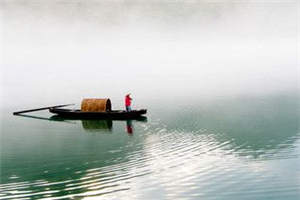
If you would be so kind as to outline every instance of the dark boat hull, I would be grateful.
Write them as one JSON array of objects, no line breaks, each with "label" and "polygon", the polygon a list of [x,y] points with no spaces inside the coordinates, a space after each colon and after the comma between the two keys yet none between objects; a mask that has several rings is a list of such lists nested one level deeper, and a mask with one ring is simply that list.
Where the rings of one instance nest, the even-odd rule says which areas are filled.
[{"label": "dark boat hull", "polygon": [[64,109],[54,108],[50,108],[49,111],[62,117],[77,119],[135,119],[139,118],[143,115],[147,113],[147,109],[135,110],[129,112],[121,110],[114,110],[107,112],[83,112],[80,110]]}]

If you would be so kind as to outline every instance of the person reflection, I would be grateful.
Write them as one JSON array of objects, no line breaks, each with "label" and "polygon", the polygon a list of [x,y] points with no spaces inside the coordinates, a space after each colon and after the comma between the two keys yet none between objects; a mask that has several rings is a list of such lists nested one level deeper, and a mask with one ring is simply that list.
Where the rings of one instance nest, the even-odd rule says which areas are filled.
[{"label": "person reflection", "polygon": [[126,120],[126,129],[128,134],[131,135],[133,134],[133,131],[132,120]]}]

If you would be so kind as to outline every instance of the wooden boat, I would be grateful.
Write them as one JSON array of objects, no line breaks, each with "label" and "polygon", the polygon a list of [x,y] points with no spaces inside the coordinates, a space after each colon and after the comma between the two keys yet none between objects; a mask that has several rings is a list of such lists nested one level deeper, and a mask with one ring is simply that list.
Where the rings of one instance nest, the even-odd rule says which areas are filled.
[{"label": "wooden boat", "polygon": [[49,108],[49,111],[62,117],[77,119],[136,119],[147,113],[147,109],[133,110],[128,112],[123,110],[114,110],[98,112],[90,112],[78,110],[68,109],[63,109],[57,108],[53,107],[55,108]]},{"label": "wooden boat", "polygon": [[106,98],[107,99],[97,99],[93,98],[95,99],[83,99],[82,103],[81,104],[81,109],[61,109],[61,107],[69,106],[74,104],[69,104],[53,106],[34,109],[26,110],[15,112],[12,114],[17,115],[22,115],[22,113],[24,113],[36,111],[49,109],[50,112],[56,114],[60,117],[72,119],[115,119],[126,120],[135,119],[137,120],[143,118],[142,115],[146,114],[147,110],[146,109],[134,110],[127,112],[129,111],[119,110],[112,110],[111,107],[111,103],[110,99]]}]

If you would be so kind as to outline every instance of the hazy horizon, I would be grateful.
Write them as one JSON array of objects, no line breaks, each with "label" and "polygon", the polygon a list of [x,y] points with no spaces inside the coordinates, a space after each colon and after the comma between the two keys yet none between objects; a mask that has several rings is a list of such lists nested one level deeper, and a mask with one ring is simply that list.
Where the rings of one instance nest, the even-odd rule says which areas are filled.
[{"label": "hazy horizon", "polygon": [[220,96],[259,95],[268,95],[276,93],[288,93],[299,92],[297,58],[298,38],[297,1],[133,1],[54,1],[1,1],[1,12],[3,60],[1,70],[2,75],[3,105],[19,104],[13,101],[22,97],[22,105],[37,102],[53,103],[65,101],[79,101],[84,97],[110,97],[122,102],[124,94],[130,92],[138,98],[144,99],[157,97],[162,99],[185,98],[212,98]]}]

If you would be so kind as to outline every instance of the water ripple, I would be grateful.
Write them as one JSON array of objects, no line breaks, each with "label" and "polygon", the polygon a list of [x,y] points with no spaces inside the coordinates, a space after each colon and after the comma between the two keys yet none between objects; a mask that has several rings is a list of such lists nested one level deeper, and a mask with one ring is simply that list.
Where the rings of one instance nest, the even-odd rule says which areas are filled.
[{"label": "water ripple", "polygon": [[[200,198],[211,199],[216,199],[215,194],[221,194],[225,198],[235,198],[242,195],[244,199],[267,198],[271,192],[281,197],[298,196],[300,184],[296,177],[285,178],[280,172],[285,172],[286,163],[282,162],[285,158],[293,162],[297,162],[299,155],[300,134],[288,139],[274,147],[274,141],[269,140],[267,145],[258,147],[248,142],[239,142],[238,138],[232,137],[226,133],[210,131],[204,128],[191,131],[180,129],[170,129],[161,122],[153,122],[139,126],[145,133],[136,136],[134,143],[128,143],[121,148],[113,151],[109,149],[108,153],[118,154],[124,152],[128,152],[125,156],[113,158],[103,166],[97,166],[100,160],[91,160],[85,163],[86,167],[79,166],[65,169],[71,178],[57,181],[43,180],[5,183],[0,185],[0,199],[55,199],[78,198],[96,199],[100,196],[104,199],[142,199],[157,193],[159,199],[196,199]],[[276,167],[278,173],[274,173],[270,169]],[[46,174],[52,174],[48,170]]]}]

